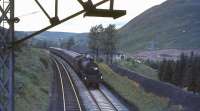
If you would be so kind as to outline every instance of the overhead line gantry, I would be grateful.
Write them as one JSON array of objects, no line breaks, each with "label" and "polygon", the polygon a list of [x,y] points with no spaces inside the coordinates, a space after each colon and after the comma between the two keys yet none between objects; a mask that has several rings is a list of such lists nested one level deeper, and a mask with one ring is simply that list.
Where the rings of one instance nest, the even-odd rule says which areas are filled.
[{"label": "overhead line gantry", "polygon": [[[83,8],[83,10],[81,10],[65,18],[60,20],[58,16],[58,0],[55,0],[55,12],[54,17],[51,17],[38,0],[34,0],[48,19],[49,19],[50,25],[38,30],[27,36],[21,38],[23,39],[16,40],[15,35],[15,23],[21,22],[19,18],[15,17],[14,13],[15,5],[14,5],[15,0],[0,0],[0,111],[14,111],[14,72],[15,58],[14,54],[15,46],[45,31],[58,25],[75,17],[81,14],[84,14],[84,16],[105,17],[110,17],[115,19],[125,15],[127,11],[123,10],[114,10],[114,0],[103,0],[95,4],[93,4],[92,0],[87,0],[89,1],[84,2],[81,0],[77,0]],[[97,7],[109,1],[110,1],[110,7],[107,9],[98,9]]]}]

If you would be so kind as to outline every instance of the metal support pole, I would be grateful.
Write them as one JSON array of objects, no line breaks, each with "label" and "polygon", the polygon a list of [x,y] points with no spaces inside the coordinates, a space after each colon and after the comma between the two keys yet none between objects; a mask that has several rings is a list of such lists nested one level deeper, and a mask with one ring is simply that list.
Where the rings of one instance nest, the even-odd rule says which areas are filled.
[{"label": "metal support pole", "polygon": [[114,4],[114,0],[110,0],[110,10],[113,10]]},{"label": "metal support pole", "polygon": [[55,0],[55,17],[58,17],[58,0]]},{"label": "metal support pole", "polygon": [[10,44],[9,43],[14,41],[14,0],[2,0],[4,1],[0,1],[0,24],[0,111],[14,111],[14,52],[13,48],[8,48]]}]

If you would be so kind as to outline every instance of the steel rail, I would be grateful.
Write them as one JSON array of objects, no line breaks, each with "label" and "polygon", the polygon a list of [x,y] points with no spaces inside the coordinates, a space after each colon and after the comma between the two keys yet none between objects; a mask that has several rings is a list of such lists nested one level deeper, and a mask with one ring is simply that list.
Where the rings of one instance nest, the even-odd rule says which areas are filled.
[{"label": "steel rail", "polygon": [[80,111],[83,111],[81,107],[80,101],[78,97],[78,94],[76,92],[75,87],[73,83],[70,75],[69,72],[64,65],[63,62],[60,62],[65,71],[67,76],[69,79],[71,85],[76,98],[76,100],[78,104]]},{"label": "steel rail", "polygon": [[100,111],[102,111],[97,101],[94,96],[88,88],[89,91],[88,91],[93,100],[97,106],[99,110]]},{"label": "steel rail", "polygon": [[[76,101],[78,105],[78,109],[81,111],[83,111],[82,107],[81,106],[81,105],[77,92],[76,92],[74,84],[72,80],[69,72],[65,66],[62,61],[58,60],[56,61],[58,61],[57,64],[60,63],[61,66],[62,64],[62,67],[64,70],[69,80],[71,86],[76,99]],[[56,56],[57,57],[55,54],[54,56],[51,57],[56,60]],[[67,110],[67,106],[65,109]],[[58,66],[59,66],[59,65],[58,64]],[[60,72],[61,72],[61,71],[60,70]],[[64,88],[63,87],[63,89],[64,89]]]},{"label": "steel rail", "polygon": [[[115,106],[103,92],[99,89],[98,90],[106,100],[112,107],[115,111],[119,111],[118,110]],[[97,106],[99,107],[97,108],[101,111],[103,111],[96,99],[93,93],[89,90],[89,93]]]},{"label": "steel rail", "polygon": [[118,110],[115,106],[105,94],[100,88],[99,90],[108,101],[113,107],[116,111],[118,111]]},{"label": "steel rail", "polygon": [[51,59],[53,60],[56,65],[56,66],[58,70],[61,84],[62,91],[63,101],[64,111],[66,111],[66,106],[65,97],[64,88],[63,81],[60,68],[59,67],[58,62],[54,59],[56,58]]}]

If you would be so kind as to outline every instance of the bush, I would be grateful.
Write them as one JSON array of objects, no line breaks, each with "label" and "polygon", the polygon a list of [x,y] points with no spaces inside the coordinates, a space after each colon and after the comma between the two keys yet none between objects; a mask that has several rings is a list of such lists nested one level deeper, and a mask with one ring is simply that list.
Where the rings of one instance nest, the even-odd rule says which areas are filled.
[{"label": "bush", "polygon": [[144,62],[144,63],[154,69],[158,69],[157,70],[159,69],[159,65],[160,65],[159,61],[156,61],[150,60],[149,59]]}]

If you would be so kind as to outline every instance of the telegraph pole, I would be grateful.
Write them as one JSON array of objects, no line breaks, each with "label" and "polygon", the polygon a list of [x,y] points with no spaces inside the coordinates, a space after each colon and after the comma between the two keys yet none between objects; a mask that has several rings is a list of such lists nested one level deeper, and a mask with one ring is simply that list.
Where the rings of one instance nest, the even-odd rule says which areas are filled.
[{"label": "telegraph pole", "polygon": [[[0,41],[0,111],[13,111],[14,109],[14,50],[11,43],[14,41],[14,35],[15,37],[14,30],[14,24],[15,20],[14,15],[14,0],[0,0]],[[12,48],[7,48],[10,47]]]}]

